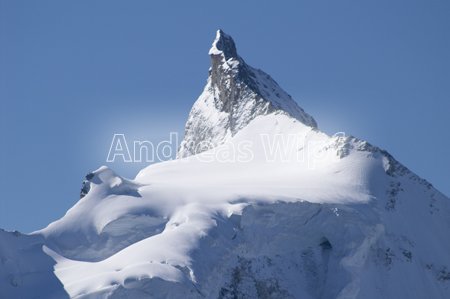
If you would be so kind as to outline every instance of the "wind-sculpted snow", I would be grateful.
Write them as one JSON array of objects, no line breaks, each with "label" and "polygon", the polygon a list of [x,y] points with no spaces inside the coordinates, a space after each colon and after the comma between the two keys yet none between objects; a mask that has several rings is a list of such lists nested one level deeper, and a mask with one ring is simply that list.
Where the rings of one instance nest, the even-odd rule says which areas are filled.
[{"label": "wind-sculpted snow", "polygon": [[[256,118],[225,144],[196,156],[152,165],[142,170],[133,181],[124,180],[105,167],[93,172],[92,185],[85,197],[61,219],[39,233],[47,239],[47,253],[56,261],[55,272],[71,297],[94,298],[146,298],[150,294],[158,298],[400,298],[421,298],[427,294],[434,294],[435,298],[448,293],[448,275],[450,242],[446,232],[450,227],[448,199],[428,185],[415,181],[406,173],[390,174],[386,156],[374,147],[365,146],[351,138],[330,137],[285,115],[271,114]],[[299,140],[284,155],[267,160],[265,136],[279,138],[283,136],[294,136]],[[253,159],[246,162],[217,160],[215,153],[230,151],[242,141],[250,141]],[[305,159],[299,159],[298,151],[308,152]],[[341,154],[343,147],[348,149],[346,155]],[[117,189],[133,190],[126,194]]]},{"label": "wind-sculpted snow", "polygon": [[[194,106],[187,124],[185,141],[215,141],[217,145],[194,156],[188,147],[181,148],[181,159],[154,164],[145,168],[132,180],[123,178],[104,166],[88,174],[83,182],[80,201],[61,218],[45,228],[30,235],[0,232],[0,298],[134,298],[302,298],[307,299],[450,298],[450,210],[449,199],[397,161],[387,152],[354,137],[328,136],[317,129],[313,120],[302,114],[297,115],[287,108],[291,103],[283,96],[279,99],[285,104],[276,106],[276,101],[253,106],[243,92],[235,99],[239,118],[231,117],[219,109],[202,109],[215,103],[205,92]],[[220,32],[210,52],[214,63],[232,62],[237,53],[230,37]],[[259,110],[265,105],[276,109]],[[254,81],[265,82],[255,75]],[[215,79],[212,73],[208,85]],[[219,67],[216,71],[229,72]]]},{"label": "wind-sculpted snow", "polygon": [[151,204],[144,205],[138,190],[141,185],[117,176],[114,172],[106,167],[102,167],[87,176],[89,184],[89,192],[61,219],[51,224],[44,230],[38,233],[45,237],[47,245],[60,254],[73,259],[89,261],[97,261],[108,257],[131,244],[143,239],[159,233],[164,229],[167,219],[159,207]]}]

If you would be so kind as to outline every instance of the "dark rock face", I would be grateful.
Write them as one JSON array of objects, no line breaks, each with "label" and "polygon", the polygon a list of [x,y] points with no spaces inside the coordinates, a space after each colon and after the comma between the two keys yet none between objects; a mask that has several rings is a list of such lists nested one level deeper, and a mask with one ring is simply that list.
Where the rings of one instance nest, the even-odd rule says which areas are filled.
[{"label": "dark rock face", "polygon": [[85,177],[85,178],[82,183],[82,187],[80,193],[80,199],[87,195],[90,189],[90,181],[94,176],[94,174],[92,173],[88,173]]},{"label": "dark rock face", "polygon": [[228,138],[233,136],[257,116],[273,113],[281,113],[286,114],[308,126],[316,127],[317,125],[314,119],[300,108],[290,95],[285,92],[270,76],[261,70],[252,68],[238,55],[235,44],[232,38],[219,29],[216,37],[209,52],[211,59],[211,66],[207,83],[203,92],[192,108],[185,129],[185,137],[180,147],[178,157],[185,157],[196,154],[221,144]]},{"label": "dark rock face", "polygon": [[231,58],[238,58],[237,52],[235,44],[233,40],[230,35],[225,34],[220,28],[217,33],[219,37],[215,43],[215,47],[220,51],[222,52],[225,59],[227,60]]}]

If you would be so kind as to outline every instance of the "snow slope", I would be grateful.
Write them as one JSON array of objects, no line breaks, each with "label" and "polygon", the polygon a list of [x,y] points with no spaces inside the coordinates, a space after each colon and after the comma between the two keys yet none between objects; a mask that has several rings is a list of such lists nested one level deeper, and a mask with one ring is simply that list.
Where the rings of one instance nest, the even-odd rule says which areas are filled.
[{"label": "snow slope", "polygon": [[42,250],[43,246],[43,238],[39,235],[25,235],[18,232],[7,232],[0,229],[0,298],[37,298],[60,299],[69,297],[65,291],[60,281],[56,276],[53,268],[55,261]]},{"label": "snow slope", "polygon": [[[377,298],[450,298],[450,200],[382,150],[354,137],[329,136],[319,131],[311,118],[297,116],[285,107],[262,113],[256,112],[232,133],[221,135],[215,147],[195,155],[181,147],[180,152],[185,158],[154,164],[142,170],[134,180],[124,179],[105,166],[87,175],[81,200],[61,218],[47,227],[28,236],[14,237],[12,233],[0,232],[0,259],[7,267],[0,267],[0,298],[51,298],[49,293],[74,298]],[[198,142],[210,141],[213,135],[196,135],[196,131],[190,131],[194,117],[191,112],[187,125],[185,142],[195,135]],[[210,54],[236,57],[234,48],[217,45],[217,38]],[[211,133],[218,123],[202,122],[203,129]],[[210,107],[201,113],[202,117],[217,115],[217,110]],[[31,280],[18,279],[35,272],[48,274],[33,276]],[[33,288],[38,283],[46,288]]]}]

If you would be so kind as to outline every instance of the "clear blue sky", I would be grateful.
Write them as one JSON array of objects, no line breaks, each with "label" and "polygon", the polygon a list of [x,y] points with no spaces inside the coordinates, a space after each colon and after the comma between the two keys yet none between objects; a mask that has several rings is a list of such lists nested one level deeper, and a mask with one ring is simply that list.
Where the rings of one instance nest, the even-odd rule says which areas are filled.
[{"label": "clear blue sky", "polygon": [[28,232],[41,228],[60,217],[78,200],[82,177],[89,171],[106,164],[124,176],[133,177],[144,164],[109,164],[105,162],[113,133],[125,133],[134,138],[156,141],[167,137],[170,131],[182,131],[189,109],[204,86],[209,65],[208,51],[216,30],[220,28],[234,37],[240,54],[252,65],[268,72],[318,121],[319,127],[328,133],[344,131],[386,149],[400,161],[449,196],[450,186],[450,2],[446,0],[308,1],[89,1],[40,1],[0,0],[0,227]]}]

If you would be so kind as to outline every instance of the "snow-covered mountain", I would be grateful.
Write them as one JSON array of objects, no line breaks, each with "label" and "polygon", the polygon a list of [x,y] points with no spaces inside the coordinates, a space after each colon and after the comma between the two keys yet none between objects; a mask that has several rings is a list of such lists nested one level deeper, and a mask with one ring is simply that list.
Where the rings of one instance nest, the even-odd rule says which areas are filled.
[{"label": "snow-covered mountain", "polygon": [[179,152],[180,159],[154,164],[142,170],[134,180],[125,179],[104,166],[86,176],[80,201],[60,219],[41,230],[29,235],[0,231],[0,298],[309,298],[313,299],[342,298],[450,298],[450,200],[425,180],[414,174],[385,151],[353,137],[329,136],[319,131],[313,118],[307,114],[266,74],[249,66],[238,56],[232,38],[219,30],[210,52],[212,65],[206,87],[192,109],[186,125],[186,135]]}]

